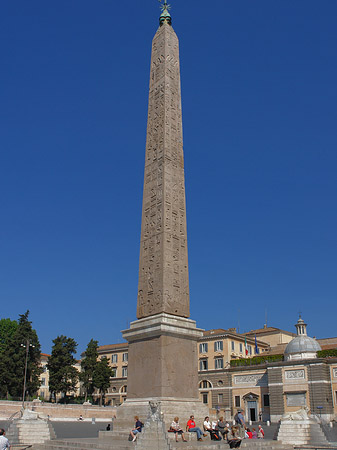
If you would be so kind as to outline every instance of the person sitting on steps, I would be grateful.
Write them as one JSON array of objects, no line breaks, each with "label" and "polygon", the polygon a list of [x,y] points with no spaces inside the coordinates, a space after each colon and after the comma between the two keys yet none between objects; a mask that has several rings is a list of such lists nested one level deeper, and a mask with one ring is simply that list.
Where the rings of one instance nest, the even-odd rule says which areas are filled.
[{"label": "person sitting on steps", "polygon": [[187,423],[186,430],[186,431],[191,432],[196,432],[198,441],[202,441],[202,440],[201,436],[207,436],[207,434],[204,434],[200,428],[196,426],[193,415],[191,415],[190,418]]},{"label": "person sitting on steps", "polygon": [[175,439],[177,443],[178,441],[178,435],[180,434],[182,437],[183,442],[187,442],[187,440],[185,438],[183,430],[180,426],[179,423],[179,418],[177,417],[175,417],[171,425],[171,429],[175,434]]},{"label": "person sitting on steps", "polygon": [[209,416],[206,416],[204,420],[204,431],[210,432],[209,433],[212,441],[213,440],[221,440],[219,433],[217,430],[213,429],[212,425],[209,419]]},{"label": "person sitting on steps", "polygon": [[142,431],[143,423],[140,421],[138,416],[136,416],[134,417],[135,421],[135,427],[130,433],[133,439],[133,442],[136,441],[137,435],[139,433]]}]

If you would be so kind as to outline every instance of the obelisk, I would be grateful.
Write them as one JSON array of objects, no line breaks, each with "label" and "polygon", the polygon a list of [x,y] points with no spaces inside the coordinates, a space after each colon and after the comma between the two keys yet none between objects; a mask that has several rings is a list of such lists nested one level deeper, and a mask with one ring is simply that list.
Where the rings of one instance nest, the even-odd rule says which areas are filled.
[{"label": "obelisk", "polygon": [[189,319],[189,292],[183,145],[179,53],[178,39],[172,27],[169,6],[164,0],[159,21],[160,25],[153,39],[151,61],[144,181],[138,288],[137,318],[123,334],[129,345],[129,355],[127,389],[127,402],[121,406],[148,404],[149,399],[161,400],[162,413],[183,410],[185,405],[192,414],[196,405],[202,406],[198,399],[198,369],[197,340],[202,334],[202,330],[196,328],[196,322]]}]

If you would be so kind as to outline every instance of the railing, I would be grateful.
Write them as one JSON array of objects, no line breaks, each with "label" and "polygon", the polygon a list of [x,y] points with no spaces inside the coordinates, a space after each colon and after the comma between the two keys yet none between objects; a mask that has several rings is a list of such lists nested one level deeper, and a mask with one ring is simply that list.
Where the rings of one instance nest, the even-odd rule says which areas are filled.
[{"label": "railing", "polygon": [[11,415],[8,419],[9,421],[13,421],[15,417],[15,416],[21,414],[21,410],[17,411]]}]

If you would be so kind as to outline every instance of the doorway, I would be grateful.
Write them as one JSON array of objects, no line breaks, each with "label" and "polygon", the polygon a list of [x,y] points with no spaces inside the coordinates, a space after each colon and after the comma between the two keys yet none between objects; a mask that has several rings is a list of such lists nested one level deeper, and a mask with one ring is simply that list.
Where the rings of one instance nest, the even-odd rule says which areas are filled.
[{"label": "doorway", "polygon": [[248,401],[247,404],[248,416],[248,420],[253,422],[257,421],[257,401],[255,400],[253,401]]}]

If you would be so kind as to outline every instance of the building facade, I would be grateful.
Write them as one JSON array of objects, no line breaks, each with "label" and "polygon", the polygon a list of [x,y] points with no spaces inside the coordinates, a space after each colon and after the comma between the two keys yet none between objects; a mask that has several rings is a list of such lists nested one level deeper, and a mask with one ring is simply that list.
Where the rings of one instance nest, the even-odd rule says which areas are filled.
[{"label": "building facade", "polygon": [[[242,410],[248,420],[278,421],[284,413],[298,410],[302,406],[307,406],[311,412],[329,419],[337,416],[337,357],[312,358],[311,348],[306,347],[308,358],[300,348],[302,358],[288,360],[287,353],[295,346],[298,335],[272,327],[264,328],[241,334],[237,332],[235,328],[210,330],[204,332],[198,343],[198,380],[199,398],[214,414],[220,411],[226,419],[231,420],[238,410]],[[124,402],[127,396],[128,347],[126,343],[99,347],[99,357],[107,357],[116,374],[111,380],[111,385],[105,397],[106,402],[116,406]],[[324,349],[337,348],[337,338],[329,338],[315,341]]]}]

